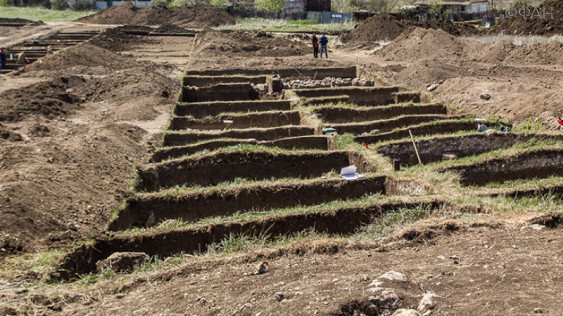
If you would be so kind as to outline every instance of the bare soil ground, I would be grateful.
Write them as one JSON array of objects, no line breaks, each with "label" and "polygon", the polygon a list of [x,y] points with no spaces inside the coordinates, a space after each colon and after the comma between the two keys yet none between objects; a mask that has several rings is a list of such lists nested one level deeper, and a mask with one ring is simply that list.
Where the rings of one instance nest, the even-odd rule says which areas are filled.
[{"label": "bare soil ground", "polygon": [[[29,66],[18,76],[7,76],[3,83],[14,84],[3,91],[1,100],[2,128],[8,137],[2,137],[1,156],[2,181],[0,195],[2,214],[2,255],[23,251],[31,251],[68,243],[103,229],[113,208],[120,204],[127,193],[134,163],[146,160],[152,148],[158,143],[160,128],[164,125],[177,95],[179,68],[171,64],[137,61],[93,45],[84,44],[48,56],[41,61]],[[135,47],[142,50],[143,42],[137,42]],[[166,58],[168,52],[162,52],[161,57]],[[124,50],[121,43],[117,50]],[[167,42],[160,46],[166,48]],[[188,43],[192,38],[185,38]]]}]

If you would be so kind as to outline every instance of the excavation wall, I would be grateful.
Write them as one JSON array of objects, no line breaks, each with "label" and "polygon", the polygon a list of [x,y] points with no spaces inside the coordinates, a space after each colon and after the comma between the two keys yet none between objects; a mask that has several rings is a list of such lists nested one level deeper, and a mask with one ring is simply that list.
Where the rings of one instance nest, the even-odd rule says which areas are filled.
[{"label": "excavation wall", "polygon": [[253,113],[241,115],[223,115],[214,118],[194,119],[186,117],[176,117],[172,118],[169,128],[171,130],[193,129],[206,130],[213,130],[229,128],[243,129],[247,128],[274,127],[289,125],[299,125],[301,122],[300,111],[287,111],[285,112],[275,112]]},{"label": "excavation wall", "polygon": [[333,123],[345,123],[380,120],[387,119],[404,115],[440,114],[444,115],[447,114],[447,109],[445,105],[439,104],[430,104],[428,105],[411,105],[405,106],[401,105],[393,106],[383,106],[372,108],[357,108],[335,107],[328,107],[315,109],[313,112],[319,116],[323,121]]},{"label": "excavation wall", "polygon": [[332,67],[330,68],[304,68],[298,69],[294,68],[288,69],[272,69],[268,70],[258,69],[255,70],[243,68],[233,68],[222,70],[189,71],[187,73],[188,76],[196,75],[201,76],[217,76],[240,75],[250,76],[267,75],[271,75],[276,74],[283,78],[309,78],[322,79],[328,77],[351,78],[356,78],[356,67]]},{"label": "excavation wall", "polygon": [[315,128],[302,126],[268,128],[242,129],[236,129],[217,132],[200,132],[178,133],[168,133],[164,134],[163,146],[177,146],[196,143],[202,141],[220,138],[232,138],[264,140],[271,140],[288,137],[305,136],[310,136],[315,134]]},{"label": "excavation wall", "polygon": [[[495,133],[489,134],[481,133],[472,135],[445,137],[416,141],[420,156],[423,163],[427,163],[441,161],[444,154],[452,154],[460,158],[468,156],[477,155],[494,150],[511,147],[518,142],[525,142],[532,139],[541,140],[563,138],[546,135],[527,135],[508,133]],[[405,142],[391,144],[378,148],[378,153],[382,154],[392,159],[399,158],[402,165],[412,165],[419,164],[411,141],[403,141]]]},{"label": "excavation wall", "polygon": [[192,116],[196,118],[202,118],[208,116],[216,116],[222,113],[251,112],[270,111],[274,110],[285,111],[291,110],[291,102],[286,100],[270,100],[264,101],[260,100],[258,101],[226,101],[206,102],[202,102],[185,104],[181,103],[176,105],[174,112],[175,115],[180,116]]},{"label": "excavation wall", "polygon": [[249,83],[239,83],[237,84],[221,84],[205,87],[196,87],[186,86],[182,87],[180,98],[180,102],[193,102],[216,101],[252,100],[256,100],[260,97],[258,93]]},{"label": "excavation wall", "polygon": [[362,162],[359,156],[344,151],[336,152],[306,153],[247,152],[222,152],[161,163],[138,168],[138,181],[136,187],[137,191],[155,191],[162,188],[185,185],[190,186],[198,185],[203,186],[215,185],[221,182],[230,181],[239,178],[258,180],[277,178],[302,178],[319,177],[328,172],[335,171],[339,172],[341,168],[357,162],[358,172],[364,172],[363,167],[368,166],[367,162]]},{"label": "excavation wall", "polygon": [[451,167],[442,170],[447,171],[459,172],[461,176],[461,184],[466,185],[484,185],[490,182],[501,182],[518,179],[537,178],[544,178],[552,176],[563,176],[563,150],[538,150],[528,152],[515,156],[494,159],[476,164]]},{"label": "excavation wall", "polygon": [[342,200],[359,198],[367,194],[385,194],[385,176],[348,181],[342,179],[330,180],[321,180],[309,182],[292,182],[254,185],[231,189],[222,189],[204,192],[188,193],[176,196],[158,196],[152,195],[138,196],[127,201],[127,206],[109,226],[109,230],[122,230],[134,227],[151,226],[164,220],[180,218],[186,221],[197,221],[207,217],[232,215],[237,212],[245,212],[254,210],[284,208],[302,205],[314,205],[340,199]]}]

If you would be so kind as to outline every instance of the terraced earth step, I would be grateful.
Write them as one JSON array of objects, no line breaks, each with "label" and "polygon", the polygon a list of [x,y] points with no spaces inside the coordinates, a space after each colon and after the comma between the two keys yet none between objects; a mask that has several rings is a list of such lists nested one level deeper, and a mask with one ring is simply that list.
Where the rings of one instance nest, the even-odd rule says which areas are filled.
[{"label": "terraced earth step", "polygon": [[299,111],[272,111],[268,112],[241,114],[226,114],[217,116],[213,118],[195,119],[187,117],[173,117],[168,128],[172,130],[196,129],[199,130],[220,130],[228,128],[244,129],[245,128],[258,128],[275,127],[291,125],[299,125],[301,122],[301,115]]},{"label": "terraced earth step", "polygon": [[250,184],[226,189],[198,190],[184,191],[180,193],[171,195],[162,193],[137,195],[127,200],[127,204],[110,224],[108,229],[115,231],[129,229],[133,227],[150,227],[169,219],[180,219],[191,222],[195,222],[208,217],[225,216],[252,211],[314,205],[339,200],[356,199],[369,194],[385,194],[386,177],[369,177],[363,179],[348,181],[341,179],[303,181],[298,179],[291,181]]},{"label": "terraced earth step", "polygon": [[218,243],[229,236],[242,234],[262,238],[266,237],[271,238],[291,235],[305,231],[314,231],[319,233],[336,234],[353,234],[373,220],[393,211],[423,207],[429,210],[453,210],[458,208],[448,202],[434,199],[411,200],[396,202],[372,202],[362,206],[328,209],[318,212],[307,212],[278,215],[241,222],[222,222],[201,226],[174,229],[163,231],[147,231],[139,233],[123,233],[115,234],[105,237],[99,237],[90,243],[77,247],[62,259],[56,273],[51,276],[56,279],[73,279],[84,273],[96,272],[95,264],[116,252],[140,251],[152,256],[165,257],[180,253],[187,253],[192,254],[205,252],[213,243]]},{"label": "terraced earth step", "polygon": [[199,142],[209,140],[225,138],[243,139],[247,139],[251,138],[259,141],[266,140],[273,140],[282,138],[304,136],[311,136],[315,135],[315,128],[304,126],[282,126],[284,127],[264,128],[240,129],[232,129],[221,131],[206,131],[174,132],[166,132],[163,137],[163,146],[180,146]]},{"label": "terraced earth step", "polygon": [[411,115],[436,114],[447,115],[447,107],[442,104],[414,104],[412,105],[395,105],[371,107],[352,108],[348,107],[337,107],[339,106],[317,108],[312,111],[325,122],[332,123],[340,123],[359,122],[379,120],[388,119],[404,115]]},{"label": "terraced earth step", "polygon": [[141,166],[136,169],[138,174],[135,189],[140,192],[149,192],[177,186],[213,186],[223,182],[229,182],[237,179],[260,180],[280,178],[316,178],[332,172],[340,172],[341,168],[351,165],[356,165],[359,172],[367,173],[376,171],[374,165],[366,160],[360,152],[346,151],[316,152],[302,152],[234,151],[232,152],[218,152],[200,155],[148,165]]},{"label": "terraced earth step", "polygon": [[453,133],[464,131],[470,131],[477,130],[477,122],[473,119],[455,120],[445,119],[447,120],[425,122],[412,126],[400,128],[387,132],[380,133],[372,135],[367,135],[355,136],[354,139],[356,142],[368,144],[374,144],[380,142],[405,138],[409,137],[409,131],[410,129],[414,136],[425,136],[429,135]]},{"label": "terraced earth step", "polygon": [[184,102],[195,102],[218,101],[240,101],[259,100],[259,93],[248,83],[222,83],[216,85],[204,87],[199,87],[183,86],[180,94],[179,101]]},{"label": "terraced earth step", "polygon": [[347,102],[362,105],[380,105],[395,104],[395,93],[400,91],[400,87],[357,87],[341,87],[325,88],[303,89],[299,89],[289,90],[292,92],[286,92],[295,94],[300,98],[334,97],[346,95],[349,97]]},{"label": "terraced earth step", "polygon": [[[458,136],[443,136],[430,139],[417,140],[417,148],[421,159],[424,164],[443,160],[445,154],[454,155],[459,158],[481,154],[495,150],[509,148],[515,144],[533,140],[535,141],[554,140],[563,140],[563,136],[544,134],[521,134],[496,132],[498,133],[482,133]],[[396,142],[378,147],[377,152],[391,159],[400,159],[402,165],[408,166],[418,164],[418,160],[411,141],[407,140],[400,142]]]},{"label": "terraced earth step", "polygon": [[563,185],[559,184],[560,185],[549,185],[544,187],[538,188],[516,189],[505,189],[495,190],[496,192],[492,193],[480,194],[480,196],[485,196],[496,197],[501,196],[513,198],[537,197],[544,196],[551,196],[557,199],[563,200]]},{"label": "terraced earth step", "polygon": [[192,145],[168,147],[162,148],[156,151],[151,158],[151,162],[160,162],[164,160],[177,158],[206,150],[211,151],[224,147],[246,144],[250,144],[289,149],[301,149],[326,150],[335,149],[336,146],[332,137],[324,136],[302,136],[300,137],[291,137],[268,141],[258,141],[254,139],[234,139],[214,140],[206,141]]},{"label": "terraced earth step", "polygon": [[178,116],[192,116],[196,118],[202,118],[208,116],[216,116],[222,113],[256,112],[271,111],[275,110],[288,111],[292,109],[292,103],[288,100],[255,100],[253,101],[220,101],[202,102],[180,103],[177,104],[174,109],[174,114]]},{"label": "terraced earth step", "polygon": [[190,76],[185,76],[182,81],[184,86],[205,86],[214,85],[222,83],[242,83],[265,84],[266,82],[266,75],[246,76],[241,75],[225,76],[198,76],[192,75]]},{"label": "terraced earth step", "polygon": [[477,163],[441,168],[440,171],[446,171],[459,173],[461,178],[460,183],[463,185],[484,185],[490,182],[494,182],[501,183],[509,180],[539,178],[546,178],[552,176],[563,176],[563,148],[559,149],[545,149],[533,150],[506,157],[489,159],[489,160]]},{"label": "terraced earth step", "polygon": [[356,78],[357,70],[355,66],[351,67],[337,67],[303,68],[290,68],[268,69],[258,69],[236,68],[212,70],[195,71],[191,70],[186,72],[187,76],[195,75],[204,76],[217,76],[240,75],[252,76],[261,75],[269,75],[278,74],[282,79],[295,78],[312,78],[321,80],[327,77]]},{"label": "terraced earth step", "polygon": [[437,114],[431,114],[427,115],[406,115],[394,118],[374,121],[351,123],[325,124],[329,127],[335,128],[339,134],[349,133],[356,134],[370,133],[371,131],[376,130],[380,132],[388,132],[394,130],[394,129],[422,123],[440,120],[460,119],[460,116],[452,116]]}]

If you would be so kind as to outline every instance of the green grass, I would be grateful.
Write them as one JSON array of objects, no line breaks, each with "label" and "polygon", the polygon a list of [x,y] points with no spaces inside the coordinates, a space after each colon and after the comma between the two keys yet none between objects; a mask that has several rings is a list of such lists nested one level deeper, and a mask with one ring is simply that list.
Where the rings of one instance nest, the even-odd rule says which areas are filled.
[{"label": "green grass", "polygon": [[273,19],[251,18],[244,19],[238,19],[237,25],[230,25],[218,27],[218,29],[225,30],[244,30],[261,31],[300,32],[319,32],[317,33],[328,32],[349,31],[354,28],[355,23],[348,23],[338,24],[340,23],[323,24],[308,20],[283,20]]},{"label": "green grass", "polygon": [[5,18],[19,18],[26,19],[34,21],[55,22],[66,22],[75,20],[80,18],[95,13],[92,11],[64,11],[45,9],[39,8],[23,7],[0,6],[0,17]]}]

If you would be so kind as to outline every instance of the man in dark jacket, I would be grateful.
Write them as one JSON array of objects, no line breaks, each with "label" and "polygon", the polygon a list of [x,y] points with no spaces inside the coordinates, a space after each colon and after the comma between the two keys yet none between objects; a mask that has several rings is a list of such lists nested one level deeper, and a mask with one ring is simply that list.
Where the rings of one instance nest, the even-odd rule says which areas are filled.
[{"label": "man in dark jacket", "polygon": [[313,50],[314,54],[314,58],[316,58],[318,57],[319,47],[318,39],[315,34],[313,34],[312,39]]},{"label": "man in dark jacket", "polygon": [[6,57],[5,53],[4,48],[0,48],[0,69],[6,69]]},{"label": "man in dark jacket", "polygon": [[328,38],[323,34],[320,39],[320,58],[322,58],[323,52],[324,51],[326,59],[327,58],[328,58],[327,48]]}]

